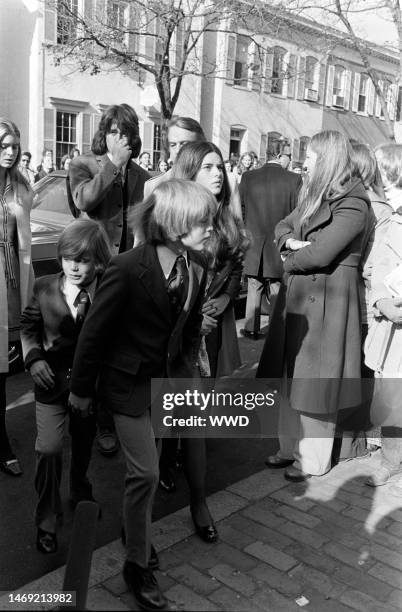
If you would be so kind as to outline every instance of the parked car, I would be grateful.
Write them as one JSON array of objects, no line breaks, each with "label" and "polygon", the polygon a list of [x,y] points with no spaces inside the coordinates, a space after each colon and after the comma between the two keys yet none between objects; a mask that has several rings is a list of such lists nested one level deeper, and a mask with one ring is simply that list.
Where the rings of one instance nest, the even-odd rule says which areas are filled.
[{"label": "parked car", "polygon": [[56,170],[40,180],[33,186],[34,194],[33,208],[31,212],[32,247],[32,259],[36,277],[56,272],[60,269],[57,260],[56,247],[58,239],[63,229],[74,220],[68,201],[65,170]]},{"label": "parked car", "polygon": [[[32,248],[32,260],[36,277],[57,272],[60,268],[57,259],[57,241],[62,231],[74,218],[68,202],[66,182],[66,171],[58,170],[49,174],[33,185],[34,197],[33,208],[31,212]],[[19,343],[12,343],[9,350],[9,368],[11,374],[22,368],[21,348]]]}]

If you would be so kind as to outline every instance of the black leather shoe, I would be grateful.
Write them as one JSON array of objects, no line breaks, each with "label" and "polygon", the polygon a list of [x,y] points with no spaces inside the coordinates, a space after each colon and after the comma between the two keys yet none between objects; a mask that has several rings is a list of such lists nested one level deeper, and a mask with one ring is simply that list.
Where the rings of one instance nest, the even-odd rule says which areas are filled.
[{"label": "black leather shoe", "polygon": [[[153,571],[155,571],[159,569],[159,559],[156,551],[153,545],[151,543],[151,550],[150,557],[148,565],[148,568]],[[121,532],[121,538],[123,546],[127,545],[126,544],[126,536],[124,527],[122,527]]]},{"label": "black leather shoe", "polygon": [[287,467],[293,464],[294,460],[286,459],[282,458],[276,454],[274,455],[268,456],[266,460],[265,459],[265,464],[270,468],[277,469]]},{"label": "black leather shoe", "polygon": [[18,460],[17,458],[6,461],[1,461],[0,464],[0,469],[5,473],[11,476],[17,477],[22,475],[23,473],[22,469]]},{"label": "black leather shoe", "polygon": [[262,334],[259,332],[252,332],[244,328],[243,328],[241,329],[240,330],[240,335],[246,338],[254,340],[258,340],[262,338],[263,338],[263,334]]},{"label": "black leather shoe", "polygon": [[156,579],[152,571],[148,568],[145,569],[132,562],[126,561],[123,568],[123,577],[128,587],[133,594],[140,607],[149,611],[166,609],[168,602],[161,592]]},{"label": "black leather shoe", "polygon": [[165,466],[160,469],[159,481],[159,485],[165,492],[171,493],[176,490],[176,486],[171,469]]},{"label": "black leather shoe", "polygon": [[215,526],[212,522],[207,525],[200,525],[195,518],[193,509],[190,505],[190,510],[193,522],[197,535],[203,540],[208,543],[212,543],[216,542],[218,538],[218,534],[217,530]]},{"label": "black leather shoe", "polygon": [[310,478],[311,478],[312,475],[304,472],[301,470],[293,466],[289,466],[285,471],[284,476],[288,481],[295,482],[301,482],[305,481]]},{"label": "black leather shoe", "polygon": [[38,528],[37,533],[37,537],[36,542],[37,550],[45,554],[49,554],[57,552],[58,547],[56,535],[55,533],[51,533],[41,529],[42,528]]}]

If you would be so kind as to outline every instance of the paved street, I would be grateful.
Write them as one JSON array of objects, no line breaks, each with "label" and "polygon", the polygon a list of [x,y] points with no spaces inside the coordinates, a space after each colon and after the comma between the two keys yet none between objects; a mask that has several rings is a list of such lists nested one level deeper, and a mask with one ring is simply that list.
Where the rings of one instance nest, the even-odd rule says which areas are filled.
[{"label": "paved street", "polygon": [[[317,612],[330,611],[395,612],[402,607],[402,501],[389,495],[389,486],[373,489],[364,485],[362,481],[379,460],[378,453],[365,460],[355,460],[341,464],[324,477],[312,479],[305,484],[291,484],[284,480],[282,471],[263,470],[210,496],[209,502],[219,530],[220,541],[212,545],[205,544],[194,534],[187,507],[154,523],[154,544],[159,552],[161,567],[158,577],[173,610],[199,611],[286,612],[303,608]],[[120,575],[124,554],[121,542],[117,540],[94,552],[88,599],[88,610],[138,610]],[[22,592],[53,592],[61,587],[64,569],[60,569],[19,590]],[[0,609],[19,609],[17,604],[9,605],[6,594],[0,600]],[[22,609],[46,609],[24,605]]]},{"label": "paved street", "polygon": [[[379,462],[379,452],[367,458],[342,463],[324,477],[311,479],[303,484],[290,484],[283,477],[283,470],[263,469],[263,456],[277,447],[276,441],[269,440],[235,441],[237,447],[247,441],[251,458],[245,476],[240,464],[214,484],[209,504],[221,537],[216,544],[206,545],[196,535],[183,496],[178,510],[166,509],[168,494],[158,503],[167,510],[155,517],[153,542],[159,553],[161,570],[158,579],[169,601],[172,610],[198,611],[283,612],[301,609],[317,612],[330,611],[394,612],[402,608],[402,501],[391,494],[389,485],[375,489],[366,486],[363,481]],[[94,551],[87,607],[94,610],[138,610],[133,597],[128,593],[120,572],[125,559],[116,524],[106,545],[101,545]],[[63,565],[26,584],[18,592],[50,593],[61,589],[64,573]],[[240,339],[243,358],[250,364],[257,360],[263,343]],[[44,605],[10,604],[6,593],[0,599],[0,609],[49,609]],[[213,472],[218,472],[219,450],[215,450]],[[237,461],[247,463],[245,447]],[[97,531],[103,531],[103,518]],[[33,551],[32,558],[40,556]],[[120,514],[120,507],[113,511]]]}]

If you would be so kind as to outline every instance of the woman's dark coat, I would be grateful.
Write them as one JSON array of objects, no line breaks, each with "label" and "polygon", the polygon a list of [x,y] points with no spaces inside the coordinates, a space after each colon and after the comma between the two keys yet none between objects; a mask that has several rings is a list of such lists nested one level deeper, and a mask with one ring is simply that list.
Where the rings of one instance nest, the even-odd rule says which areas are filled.
[{"label": "woman's dark coat", "polygon": [[[332,413],[341,408],[357,405],[359,398],[352,380],[340,384],[342,379],[360,379],[361,347],[361,323],[358,267],[360,260],[368,221],[369,201],[363,186],[359,180],[354,180],[348,189],[340,196],[324,201],[316,213],[301,228],[299,207],[277,225],[275,232],[278,249],[287,255],[284,265],[285,273],[257,373],[259,377],[280,378],[284,375],[291,380],[290,400],[293,407],[300,411],[318,414]],[[312,243],[297,251],[287,253],[285,243],[291,237]]]}]

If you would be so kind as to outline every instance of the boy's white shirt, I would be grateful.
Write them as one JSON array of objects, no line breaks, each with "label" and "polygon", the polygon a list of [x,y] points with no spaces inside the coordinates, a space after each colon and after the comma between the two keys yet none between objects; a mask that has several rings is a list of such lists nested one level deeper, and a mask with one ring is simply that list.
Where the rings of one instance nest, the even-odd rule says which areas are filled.
[{"label": "boy's white shirt", "polygon": [[75,321],[77,314],[77,307],[75,304],[76,299],[78,295],[83,288],[87,291],[89,295],[90,303],[92,303],[96,289],[97,279],[95,278],[89,286],[84,287],[70,283],[68,279],[64,275],[64,280],[62,284],[62,291],[65,297],[67,304],[72,315]]},{"label": "boy's white shirt", "polygon": [[186,250],[182,253],[176,253],[165,245],[160,244],[156,246],[157,255],[165,277],[165,279],[168,279],[176,260],[179,255],[183,255],[185,259],[187,267],[189,267],[188,254]]}]

